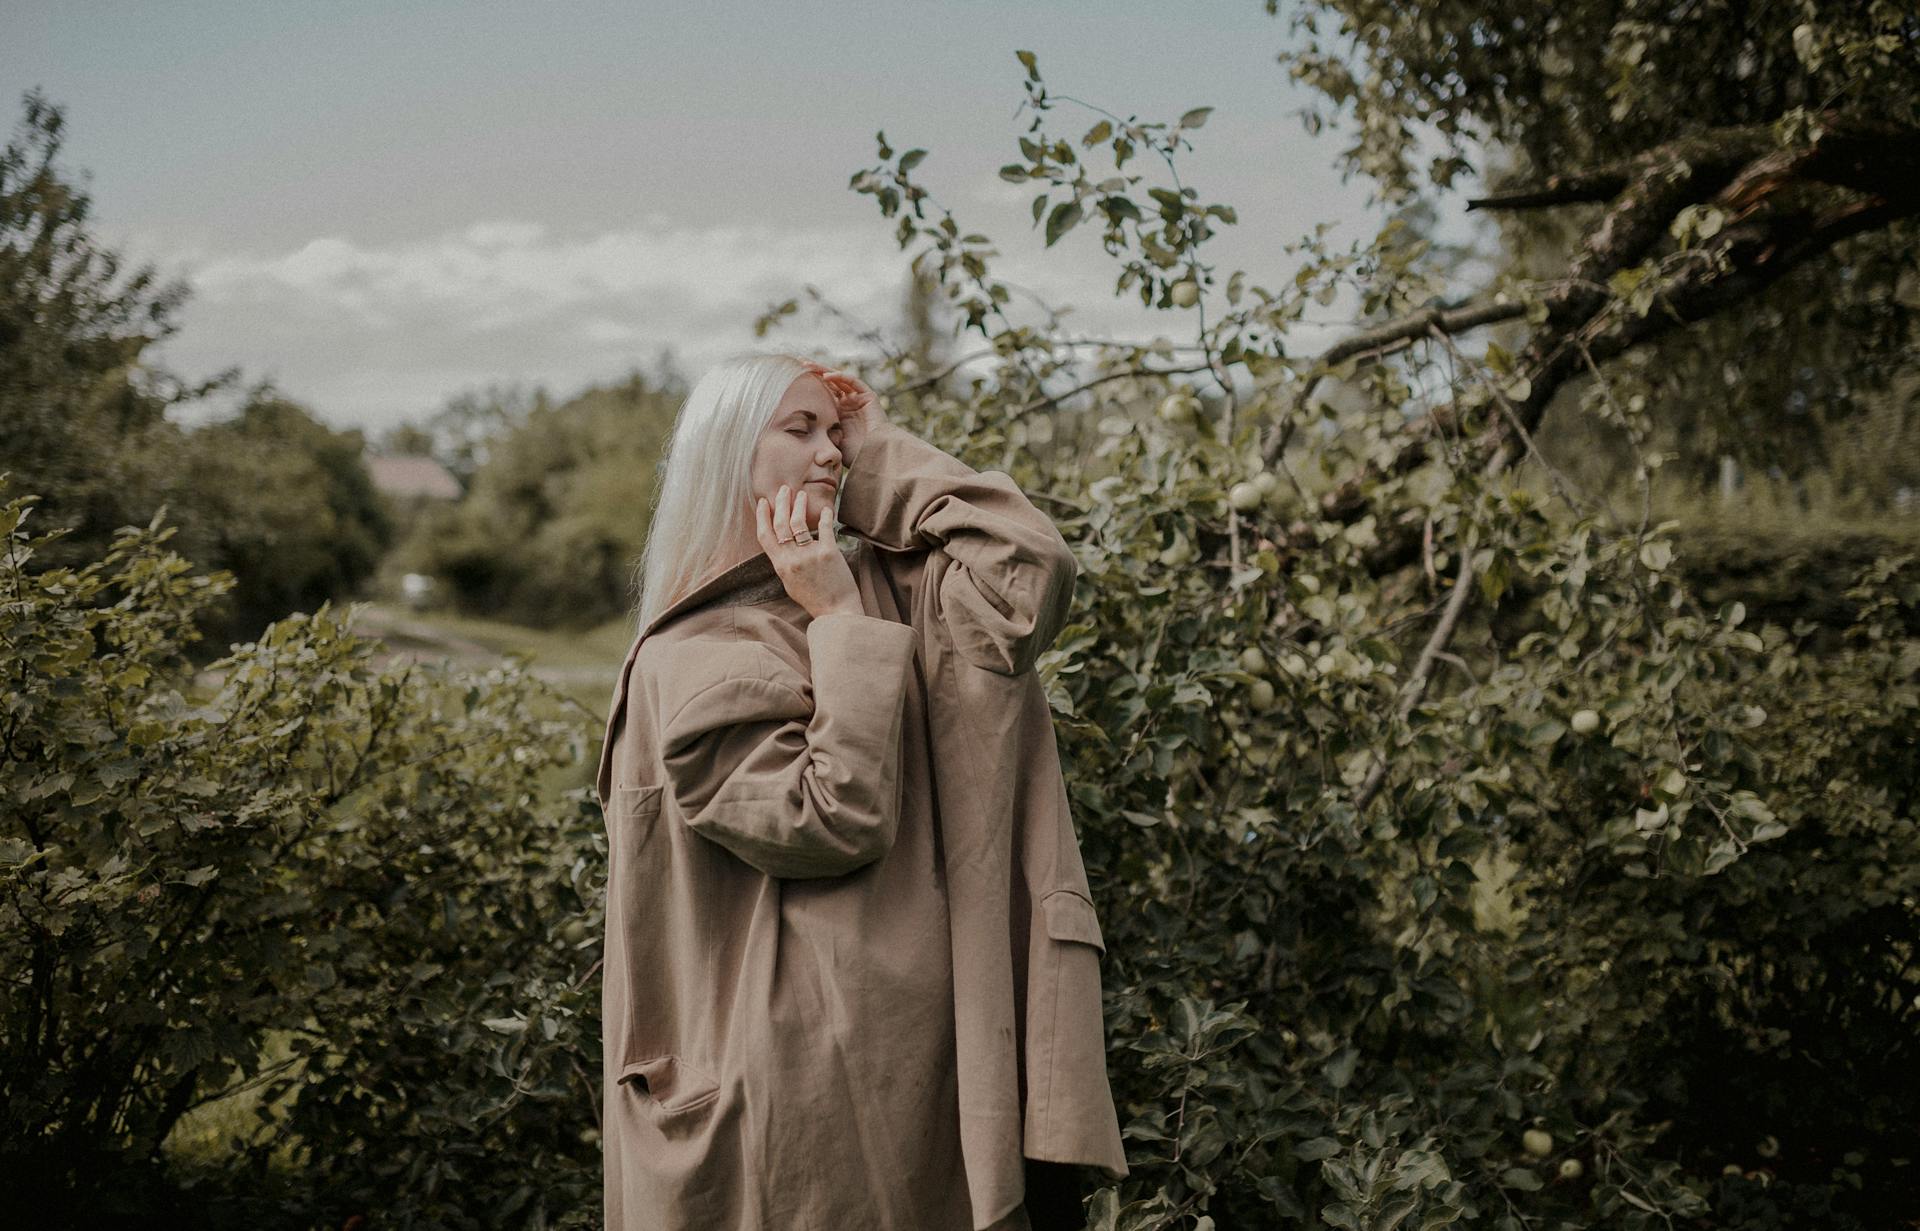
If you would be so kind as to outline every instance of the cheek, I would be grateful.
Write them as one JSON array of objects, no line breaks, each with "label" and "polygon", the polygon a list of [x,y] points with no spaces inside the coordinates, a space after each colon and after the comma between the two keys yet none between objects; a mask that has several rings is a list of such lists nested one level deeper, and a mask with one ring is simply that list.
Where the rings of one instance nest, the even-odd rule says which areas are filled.
[{"label": "cheek", "polygon": [[756,452],[752,470],[752,480],[756,493],[772,499],[782,484],[795,484],[808,468],[808,440],[782,433],[777,437],[768,437],[762,441]]}]

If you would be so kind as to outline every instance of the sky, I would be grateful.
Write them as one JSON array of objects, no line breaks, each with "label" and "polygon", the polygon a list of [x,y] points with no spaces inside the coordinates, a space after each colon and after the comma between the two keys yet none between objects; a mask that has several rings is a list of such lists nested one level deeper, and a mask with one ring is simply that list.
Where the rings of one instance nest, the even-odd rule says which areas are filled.
[{"label": "sky", "polygon": [[[915,177],[963,228],[994,239],[993,273],[1017,291],[1008,315],[1021,324],[1043,319],[1024,291],[1072,312],[1072,336],[1183,340],[1195,317],[1148,311],[1113,292],[1120,266],[1085,223],[1047,249],[1029,211],[1038,187],[999,179],[1032,120],[1016,50],[1032,50],[1055,106],[1043,115],[1049,135],[1078,138],[1106,112],[1169,124],[1192,107],[1214,108],[1177,162],[1182,182],[1239,214],[1206,248],[1220,286],[1235,268],[1268,287],[1292,277],[1286,246],[1328,220],[1338,243],[1364,238],[1383,221],[1364,180],[1341,181],[1338,130],[1308,137],[1298,115],[1309,100],[1274,59],[1289,31],[1256,0],[1179,5],[1157,0],[903,0],[857,5],[713,0],[701,5],[410,0],[295,2],[0,0],[0,82],[13,131],[24,91],[37,86],[66,116],[61,165],[91,194],[93,232],[128,261],[191,285],[176,333],[147,356],[190,383],[237,365],[244,385],[265,379],[333,425],[379,431],[490,384],[540,386],[557,398],[658,365],[664,352],[688,378],[727,353],[788,347],[842,362],[875,355],[859,328],[895,338],[910,258],[872,198],[847,186],[855,172],[878,165],[876,132],[895,150],[926,148]],[[797,296],[802,310],[762,339],[751,325],[771,305]],[[1133,191],[1169,184],[1163,162],[1136,157],[1122,170],[1148,176]],[[814,309],[804,287],[815,286],[836,312]],[[176,418],[227,410],[217,399]]]}]

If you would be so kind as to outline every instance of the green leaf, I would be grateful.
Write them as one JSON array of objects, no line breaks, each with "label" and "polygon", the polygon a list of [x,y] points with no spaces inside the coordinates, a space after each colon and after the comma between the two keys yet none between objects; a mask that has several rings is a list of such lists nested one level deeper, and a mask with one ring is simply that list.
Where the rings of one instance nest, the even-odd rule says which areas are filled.
[{"label": "green leaf", "polygon": [[1045,230],[1045,246],[1050,247],[1063,235],[1081,220],[1082,213],[1081,204],[1077,201],[1059,203],[1048,217]]},{"label": "green leaf", "polygon": [[1182,115],[1175,127],[1183,129],[1196,129],[1202,127],[1214,107],[1206,106],[1190,110]]}]

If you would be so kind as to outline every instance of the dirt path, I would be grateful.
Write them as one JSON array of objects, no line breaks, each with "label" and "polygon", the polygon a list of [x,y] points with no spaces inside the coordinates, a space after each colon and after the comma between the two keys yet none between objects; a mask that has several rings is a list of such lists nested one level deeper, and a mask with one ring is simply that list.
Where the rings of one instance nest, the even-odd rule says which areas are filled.
[{"label": "dirt path", "polygon": [[[406,614],[403,609],[372,602],[362,609],[353,626],[356,633],[377,638],[388,648],[386,654],[373,656],[382,666],[395,661],[449,661],[455,666],[484,668],[500,662],[503,656],[493,649]],[[556,666],[540,664],[536,658],[531,668],[532,675],[563,690],[602,687],[610,694],[618,665],[594,666]]]}]

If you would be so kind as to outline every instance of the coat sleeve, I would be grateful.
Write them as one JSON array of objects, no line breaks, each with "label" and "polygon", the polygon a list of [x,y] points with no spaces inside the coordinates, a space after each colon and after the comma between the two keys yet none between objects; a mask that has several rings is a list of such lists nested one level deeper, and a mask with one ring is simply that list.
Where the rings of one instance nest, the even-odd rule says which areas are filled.
[{"label": "coat sleeve", "polygon": [[979,472],[894,423],[883,422],[872,429],[844,480],[839,507],[841,522],[894,549],[942,548],[952,561],[939,578],[938,610],[957,653],[969,663],[1000,674],[1017,675],[1029,669],[1065,625],[1079,568],[1071,549],[1050,518],[1027,499],[1010,476],[996,471]]},{"label": "coat sleeve", "polygon": [[813,619],[806,628],[811,681],[767,646],[748,643],[750,653],[717,652],[713,679],[698,678],[682,689],[661,729],[661,755],[671,797],[688,827],[771,877],[825,877],[849,873],[885,855],[897,837],[904,714],[915,639],[909,626],[866,614],[834,613]]}]

